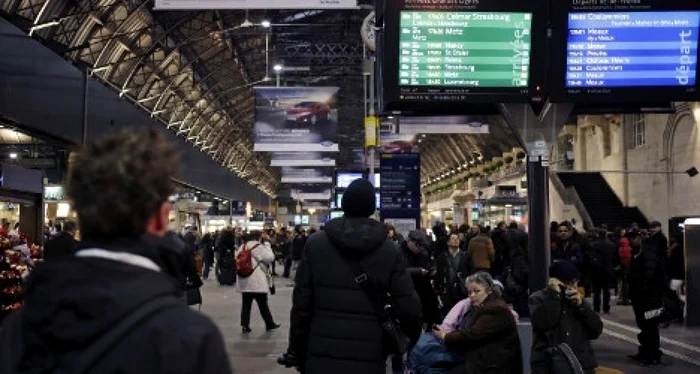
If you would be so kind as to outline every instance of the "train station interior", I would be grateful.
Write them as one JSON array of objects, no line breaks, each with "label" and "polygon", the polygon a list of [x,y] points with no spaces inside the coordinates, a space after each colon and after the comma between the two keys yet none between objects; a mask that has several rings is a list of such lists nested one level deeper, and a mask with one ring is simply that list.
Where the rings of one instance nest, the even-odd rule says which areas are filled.
[{"label": "train station interior", "polygon": [[[533,0],[455,1],[365,0],[0,0],[0,218],[7,230],[21,237],[35,263],[42,263],[42,248],[57,229],[78,218],[65,191],[72,160],[83,146],[125,130],[154,130],[175,147],[181,159],[168,227],[179,234],[214,235],[225,230],[322,233],[327,223],[344,217],[343,196],[353,180],[368,179],[375,188],[376,220],[390,225],[404,239],[417,229],[435,244],[455,233],[468,246],[471,233],[490,236],[495,246],[500,231],[524,236],[529,269],[527,294],[546,287],[550,262],[561,244],[560,227],[565,222],[583,241],[603,236],[617,248],[630,231],[651,237],[661,232],[669,245],[662,250],[665,264],[677,257],[681,268],[667,281],[684,305],[684,316],[660,327],[662,359],[659,366],[647,367],[627,358],[637,350],[638,320],[622,289],[627,277],[622,263],[615,263],[615,280],[604,286],[612,295],[607,312],[598,311],[604,327],[601,336],[591,342],[598,361],[597,373],[700,373],[700,241],[694,240],[700,230],[700,91],[700,3],[696,0],[576,1]],[[270,309],[282,328],[269,332],[254,311],[250,334],[241,334],[238,316],[242,305],[237,289],[209,277],[201,288],[202,303],[197,310],[210,318],[220,329],[234,373],[292,373],[277,361],[287,351],[296,263],[288,276],[283,252],[276,260],[276,294],[270,296]],[[9,291],[22,286],[0,277],[0,318],[22,305],[22,299]],[[529,317],[517,321],[523,347],[533,341]],[[9,241],[0,238],[2,250],[15,251]],[[593,291],[582,291],[592,304]]]}]

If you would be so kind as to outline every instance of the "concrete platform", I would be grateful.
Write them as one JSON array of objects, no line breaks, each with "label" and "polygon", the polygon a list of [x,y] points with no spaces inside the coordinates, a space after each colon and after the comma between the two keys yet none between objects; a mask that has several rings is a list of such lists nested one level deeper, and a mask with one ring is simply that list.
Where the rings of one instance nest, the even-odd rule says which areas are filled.
[{"label": "concrete platform", "polygon": [[[271,310],[277,322],[282,323],[282,328],[273,332],[265,332],[265,326],[254,303],[251,322],[252,333],[245,335],[241,333],[240,320],[241,297],[234,287],[222,287],[213,281],[207,281],[202,290],[204,301],[202,312],[211,317],[217,324],[224,335],[226,344],[235,373],[278,374],[297,372],[277,365],[276,358],[286,351],[288,340],[289,314],[291,303],[292,284],[289,280],[277,279],[277,294],[270,297]],[[674,325],[667,329],[662,329],[662,347],[666,353],[661,366],[648,368],[640,367],[627,359],[627,355],[636,352],[636,330],[631,307],[613,306],[612,314],[604,316],[605,328],[604,335],[593,344],[601,366],[619,370],[625,373],[658,373],[662,371],[672,370],[673,374],[700,373],[700,329],[690,328]]]}]

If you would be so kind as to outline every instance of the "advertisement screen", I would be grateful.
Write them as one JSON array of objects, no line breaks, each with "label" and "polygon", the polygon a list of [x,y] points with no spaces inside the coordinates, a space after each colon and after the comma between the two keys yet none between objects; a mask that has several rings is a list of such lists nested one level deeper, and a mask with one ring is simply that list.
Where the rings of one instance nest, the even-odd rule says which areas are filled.
[{"label": "advertisement screen", "polygon": [[[340,192],[336,194],[336,207],[338,208],[342,208],[342,200],[344,193]],[[378,210],[381,206],[381,198],[380,193],[375,193],[375,205]]]},{"label": "advertisement screen", "polygon": [[648,86],[678,86],[691,87],[697,84],[698,37],[700,22],[700,11],[676,12],[665,11],[661,12],[632,12],[568,13],[567,69],[566,88],[592,87],[601,88]]},{"label": "advertisement screen", "polygon": [[338,173],[337,176],[336,187],[339,188],[344,189],[348,187],[354,180],[363,178],[363,174],[361,173]]},{"label": "advertisement screen", "polygon": [[528,87],[530,67],[532,28],[532,13],[486,12],[426,12],[402,11],[400,17],[400,55],[398,69],[400,87],[426,86],[441,87]]},{"label": "advertisement screen", "polygon": [[338,152],[338,116],[337,87],[255,87],[255,135],[254,150],[260,152]]}]

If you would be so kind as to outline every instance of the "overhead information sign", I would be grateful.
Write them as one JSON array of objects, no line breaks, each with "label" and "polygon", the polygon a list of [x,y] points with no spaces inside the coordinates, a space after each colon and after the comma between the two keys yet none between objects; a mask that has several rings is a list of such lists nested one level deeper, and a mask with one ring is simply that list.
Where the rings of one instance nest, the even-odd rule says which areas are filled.
[{"label": "overhead information sign", "polygon": [[259,0],[155,0],[155,10],[188,10],[211,9],[358,9],[357,0],[267,0],[263,1]]},{"label": "overhead information sign", "polygon": [[563,0],[552,3],[552,17],[551,68],[549,93],[551,102],[572,102],[578,106],[635,107],[681,101],[700,101],[698,89],[698,48],[700,29],[700,10],[698,0],[636,0],[632,1],[604,0]]},{"label": "overhead information sign", "polygon": [[417,153],[380,153],[381,172],[380,176],[381,184],[380,190],[381,196],[381,205],[383,210],[402,209],[420,209],[420,155]]},{"label": "overhead information sign", "polygon": [[379,205],[382,221],[396,224],[397,230],[404,233],[420,227],[420,153],[380,153],[380,177],[381,181]]},{"label": "overhead information sign", "polygon": [[696,82],[697,66],[698,34],[700,23],[700,11],[694,12],[618,12],[596,13],[569,13],[567,54],[567,73],[566,86],[570,88],[581,87],[679,86],[694,86]]},{"label": "overhead information sign", "polygon": [[[379,40],[384,110],[428,113],[435,112],[445,115],[444,111],[435,108],[436,103],[455,110],[454,103],[492,104],[496,102],[527,102],[542,84],[547,18],[547,0],[433,1],[399,0],[387,2],[382,16],[385,20],[384,33]],[[541,66],[533,69],[533,64]]]},{"label": "overhead information sign", "polygon": [[423,12],[401,11],[400,32],[399,85],[404,86],[490,87],[528,87],[530,64],[532,13],[474,12]]}]

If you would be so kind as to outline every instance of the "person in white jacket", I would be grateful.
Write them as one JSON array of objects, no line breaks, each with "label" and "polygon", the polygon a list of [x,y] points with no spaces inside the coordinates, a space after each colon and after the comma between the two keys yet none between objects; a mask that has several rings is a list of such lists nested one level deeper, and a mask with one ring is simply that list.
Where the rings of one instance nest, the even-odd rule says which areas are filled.
[{"label": "person in white jacket", "polygon": [[242,295],[241,324],[243,333],[248,333],[252,331],[250,327],[250,316],[253,299],[257,303],[268,331],[278,329],[281,325],[275,322],[269,308],[268,301],[269,284],[268,283],[268,272],[269,266],[275,259],[275,255],[268,241],[264,244],[260,241],[263,234],[259,231],[252,231],[248,236],[248,241],[236,250],[236,258],[244,247],[251,248],[253,272],[250,276],[246,277],[237,276],[236,286],[238,290]]}]

